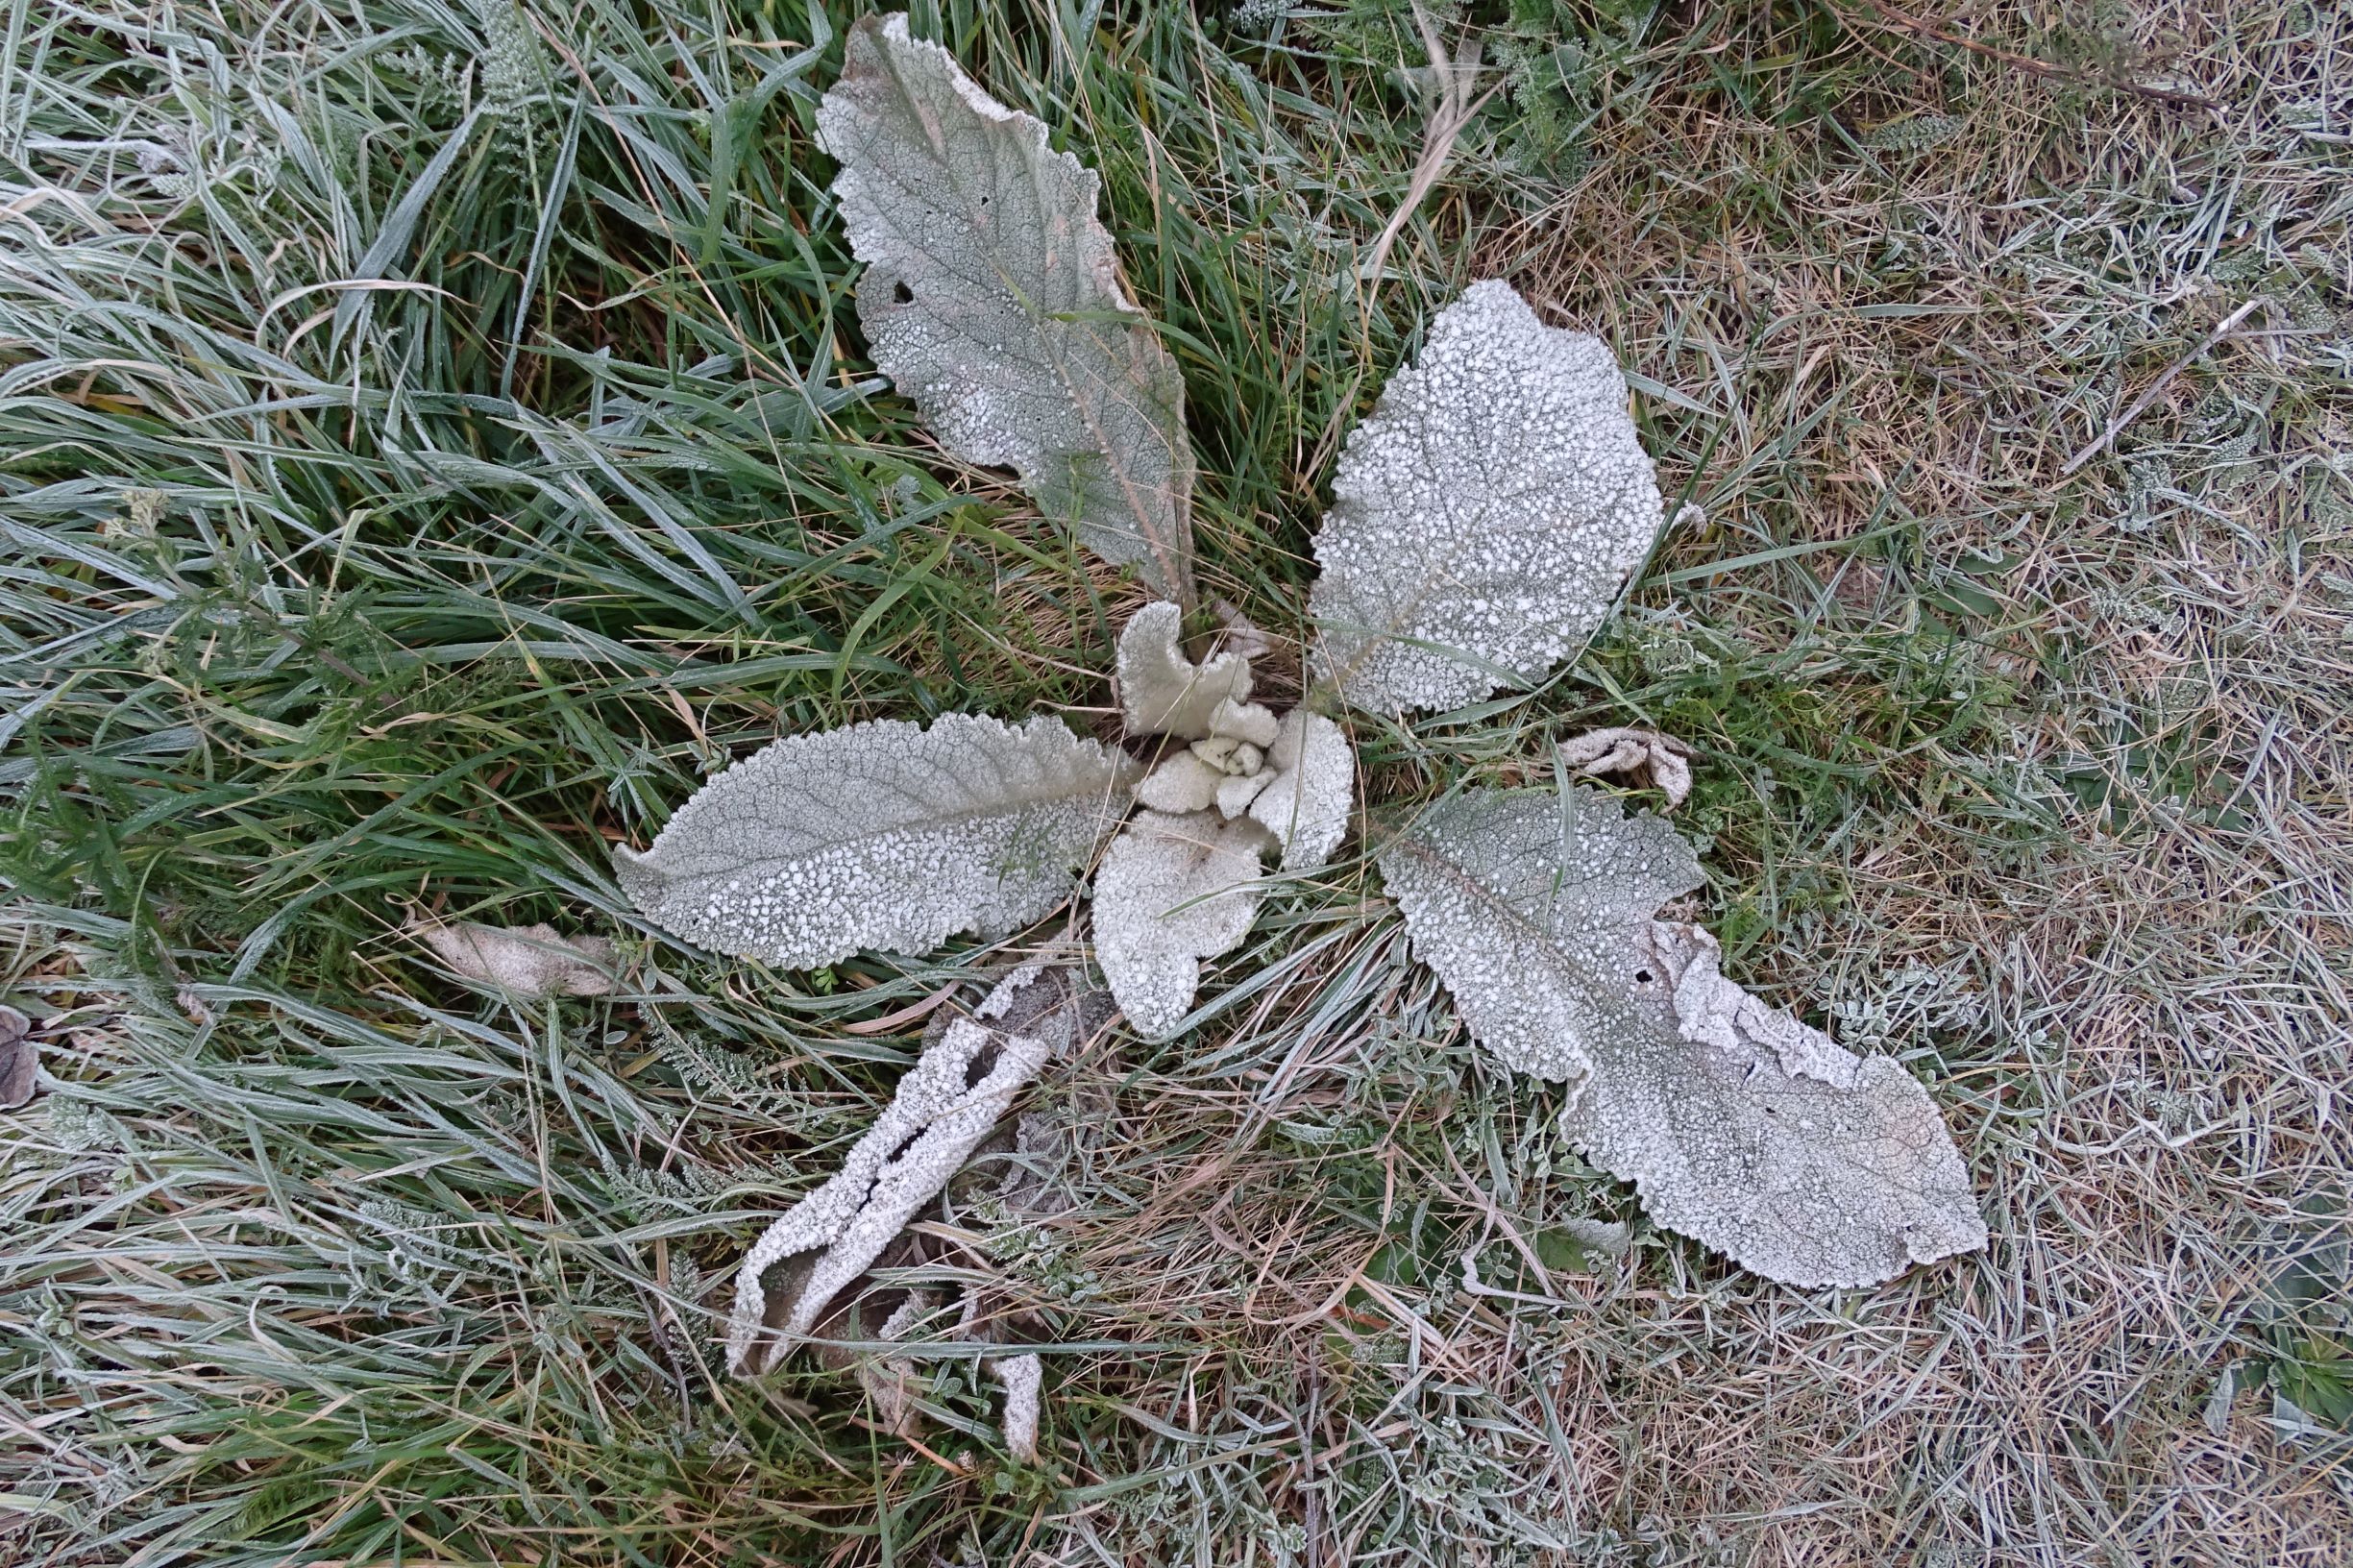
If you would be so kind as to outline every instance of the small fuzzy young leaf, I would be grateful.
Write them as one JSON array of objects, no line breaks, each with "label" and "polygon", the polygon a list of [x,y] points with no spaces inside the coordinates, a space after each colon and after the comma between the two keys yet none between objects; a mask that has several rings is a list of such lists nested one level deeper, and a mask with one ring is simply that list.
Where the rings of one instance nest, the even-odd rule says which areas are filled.
[{"label": "small fuzzy young leaf", "polygon": [[1005,1033],[961,1017],[955,1020],[900,1081],[892,1103],[851,1151],[838,1173],[770,1226],[750,1250],[739,1272],[727,1345],[728,1369],[741,1375],[772,1369],[794,1340],[810,1334],[837,1294],[870,1269],[914,1216],[939,1193],[1008,1110],[1016,1091],[1032,1080],[1052,1050],[1047,1039]]},{"label": "small fuzzy young leaf", "polygon": [[1282,846],[1281,869],[1291,872],[1323,865],[1346,834],[1355,792],[1355,755],[1342,729],[1331,720],[1302,708],[1284,715],[1266,759],[1271,778],[1249,801],[1250,816],[1273,833]]},{"label": "small fuzzy young leaf", "polygon": [[678,810],[648,851],[615,850],[623,889],[647,916],[682,939],[723,952],[797,968],[829,964],[864,948],[919,955],[961,930],[997,937],[1041,918],[1070,894],[1075,874],[1125,811],[1139,769],[1124,753],[1073,734],[1059,719],[1041,715],[1015,726],[980,716],[951,715],[925,728],[904,721],[876,721],[776,743],[722,772]]},{"label": "small fuzzy young leaf", "polygon": [[1233,780],[1223,771],[1212,767],[1189,750],[1175,752],[1156,766],[1138,788],[1137,798],[1146,808],[1177,817],[1207,809],[1217,801],[1222,788]]},{"label": "small fuzzy young leaf", "polygon": [[1660,529],[1662,507],[1654,472],[1627,411],[1625,380],[1608,349],[1592,337],[1545,326],[1506,282],[1476,283],[1435,319],[1418,361],[1393,375],[1374,410],[1352,434],[1334,479],[1335,502],[1312,544],[1321,568],[1309,608],[1321,628],[1314,664],[1355,706],[1373,712],[1452,707],[1547,673],[1599,626]]},{"label": "small fuzzy young leaf", "polygon": [[533,1000],[559,994],[585,996],[610,993],[615,988],[616,951],[611,942],[598,937],[562,938],[547,923],[509,928],[475,922],[443,923],[420,917],[409,927],[456,975]]},{"label": "small fuzzy young leaf", "polygon": [[1174,1033],[1192,1005],[1199,979],[1199,960],[1216,957],[1240,943],[1256,917],[1261,896],[1256,882],[1266,833],[1248,819],[1227,823],[1213,810],[1176,817],[1144,810],[1112,845],[1095,875],[1093,926],[1097,962],[1131,1024],[1147,1039],[1164,1039]]},{"label": "small fuzzy young leaf", "polygon": [[1180,649],[1181,612],[1175,603],[1161,600],[1140,608],[1122,628],[1115,649],[1115,678],[1126,726],[1131,735],[1172,734],[1193,741],[1209,736],[1223,704],[1244,704],[1253,685],[1248,659],[1231,651],[1220,653],[1196,666]]},{"label": "small fuzzy young leaf", "polygon": [[920,408],[948,450],[970,462],[1013,467],[1044,514],[1074,527],[1086,547],[1114,564],[1135,563],[1155,592],[1189,604],[1192,596],[1190,498],[1196,468],[1184,423],[1182,375],[1120,283],[1110,237],[1096,218],[1098,177],[1070,155],[1048,150],[1046,126],[990,98],[939,44],[910,38],[905,14],[867,18],[848,32],[843,74],[818,110],[821,144],[842,165],[833,186],[854,253],[867,265],[856,303],[877,367]]},{"label": "small fuzzy young leaf", "polygon": [[1860,1059],[1720,977],[1706,933],[1653,918],[1659,904],[1702,881],[1690,849],[1656,817],[1627,818],[1599,791],[1473,792],[1431,810],[1380,855],[1419,955],[1444,979],[1471,1033],[1508,1065],[1572,1085],[1561,1129],[1586,1159],[1633,1184],[1651,1216],[1770,1278],[1801,1286],[1868,1284],[1985,1241],[1962,1162],[1924,1089],[1890,1059]]}]

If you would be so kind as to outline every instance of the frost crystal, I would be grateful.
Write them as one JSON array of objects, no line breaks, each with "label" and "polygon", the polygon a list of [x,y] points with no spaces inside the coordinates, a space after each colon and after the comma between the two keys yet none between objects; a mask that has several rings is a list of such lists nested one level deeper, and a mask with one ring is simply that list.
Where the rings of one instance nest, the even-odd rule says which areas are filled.
[{"label": "frost crystal", "polygon": [[1038,919],[1069,894],[1074,877],[1125,810],[1137,767],[1124,753],[1078,736],[1050,715],[1011,726],[982,716],[941,717],[927,729],[904,721],[878,721],[780,741],[723,771],[680,808],[647,852],[614,851],[621,886],[647,916],[687,942],[792,968],[828,964],[863,948],[923,954],[959,930],[995,937]]},{"label": "frost crystal", "polygon": [[1215,957],[1240,943],[1254,919],[1261,897],[1255,882],[1266,839],[1263,829],[1247,820],[1227,822],[1209,810],[1177,817],[1144,810],[1111,845],[1096,874],[1093,923],[1097,962],[1131,1024],[1147,1039],[1164,1039],[1174,1033],[1192,1004],[1199,978],[1199,960]]},{"label": "frost crystal", "polygon": [[1048,151],[1045,125],[993,100],[939,44],[910,39],[905,14],[865,19],[848,33],[843,74],[818,110],[821,142],[842,166],[834,186],[852,249],[869,267],[857,289],[857,308],[877,367],[919,406],[948,450],[970,462],[1013,467],[1044,514],[1075,527],[1083,544],[1115,565],[1135,562],[1157,593],[1189,603],[1192,593],[1189,503],[1195,467],[1183,418],[1183,381],[1175,364],[1119,283],[1110,236],[1096,219],[1098,178],[1070,155]]},{"label": "frost crystal", "polygon": [[1636,783],[1654,785],[1665,796],[1668,809],[1681,805],[1692,788],[1691,747],[1657,731],[1630,727],[1614,727],[1590,731],[1556,745],[1556,750],[1560,766],[1587,778],[1621,772]]},{"label": "frost crystal", "polygon": [[1545,327],[1507,283],[1478,282],[1437,316],[1417,362],[1392,376],[1374,411],[1352,434],[1334,479],[1335,502],[1313,543],[1321,569],[1310,608],[1321,630],[1314,664],[1353,704],[1373,712],[1452,707],[1546,673],[1596,629],[1659,530],[1663,503],[1626,406],[1627,385],[1609,351],[1594,337]]},{"label": "frost crystal", "polygon": [[585,996],[610,993],[615,988],[616,951],[611,942],[598,937],[563,938],[546,923],[508,929],[476,922],[443,923],[420,918],[409,927],[456,975],[535,1000],[557,994]]},{"label": "frost crystal", "polygon": [[808,1334],[836,1295],[870,1267],[921,1208],[937,1195],[1005,1114],[1015,1093],[1034,1077],[1051,1050],[1046,1039],[1002,1032],[970,1020],[955,1019],[900,1082],[892,1104],[851,1151],[839,1173],[772,1224],[748,1254],[739,1273],[726,1352],[731,1372],[771,1370],[792,1340]]},{"label": "frost crystal", "polygon": [[1269,777],[1248,805],[1251,817],[1272,832],[1282,847],[1281,868],[1290,872],[1322,865],[1345,836],[1355,791],[1355,756],[1342,730],[1334,721],[1301,708],[1285,715],[1268,751]]},{"label": "frost crystal", "polygon": [[1131,735],[1172,734],[1193,741],[1210,735],[1222,703],[1245,703],[1253,684],[1248,659],[1232,651],[1217,654],[1199,666],[1186,657],[1179,645],[1181,611],[1174,602],[1159,601],[1141,607],[1122,628],[1115,647],[1115,675],[1125,724]]},{"label": "frost crystal", "polygon": [[1381,855],[1419,955],[1444,979],[1472,1033],[1509,1065],[1572,1084],[1561,1132],[1589,1161],[1633,1183],[1650,1215],[1773,1279],[1799,1286],[1869,1284],[1985,1242],[1961,1159],[1924,1088],[1890,1058],[1860,1059],[1720,976],[1714,941],[1696,927],[1652,919],[1659,903],[1701,883],[1691,851],[1655,817],[1626,818],[1597,791],[1472,793],[1434,809]]}]

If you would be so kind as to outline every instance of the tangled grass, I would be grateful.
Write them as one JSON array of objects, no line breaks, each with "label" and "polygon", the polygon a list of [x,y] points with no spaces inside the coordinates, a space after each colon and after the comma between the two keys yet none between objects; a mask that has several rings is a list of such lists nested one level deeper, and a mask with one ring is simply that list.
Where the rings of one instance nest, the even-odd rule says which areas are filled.
[{"label": "tangled grass", "polygon": [[[1311,526],[1341,436],[1438,303],[1492,274],[1619,350],[1670,492],[1698,503],[1597,649],[1544,690],[1356,740],[1397,795],[1542,775],[1549,738],[1590,723],[1652,722],[1698,747],[1712,921],[1740,978],[1921,1072],[1963,1142],[1994,1247],[1871,1290],[1793,1292],[1668,1237],[1552,1139],[1553,1095],[1474,1053],[1360,858],[1275,896],[1204,1028],[1164,1047],[1115,1037],[1050,1074],[1034,1101],[1074,1208],[993,1239],[1001,1286],[1052,1324],[1043,1463],[1006,1458],[978,1368],[948,1344],[920,1353],[921,1444],[875,1433],[852,1381],[811,1364],[753,1385],[717,1374],[725,1269],[755,1223],[821,1178],[912,1059],[917,1005],[988,952],[786,976],[681,950],[637,921],[607,872],[716,763],[775,734],[886,714],[1057,711],[1107,734],[1110,631],[1139,600],[1019,507],[1001,477],[946,463],[862,362],[811,123],[846,15],[743,2],[12,3],[0,77],[0,885],[7,994],[41,1020],[42,1094],[0,1118],[0,1557],[56,1564],[2333,1564],[2353,1556],[2353,1295],[2346,1281],[2353,892],[2353,18],[2313,0],[1912,11],[1868,3],[1429,6],[1440,30],[1478,23],[1506,87],[1472,117],[1373,282],[1355,275],[1424,161],[1423,44],[1405,6],[919,6],[981,78],[1100,167],[1126,267],[1186,369],[1202,461],[1203,586],[1295,639]],[[634,965],[619,995],[525,1005],[453,985],[401,930],[413,910],[615,934]]]}]

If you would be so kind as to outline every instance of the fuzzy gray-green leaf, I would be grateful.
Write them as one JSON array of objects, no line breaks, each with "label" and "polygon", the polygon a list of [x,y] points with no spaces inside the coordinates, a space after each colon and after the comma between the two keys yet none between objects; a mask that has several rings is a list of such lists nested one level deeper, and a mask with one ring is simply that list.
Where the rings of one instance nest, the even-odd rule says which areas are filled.
[{"label": "fuzzy gray-green leaf", "polygon": [[1114,564],[1135,563],[1155,592],[1185,604],[1192,600],[1189,499],[1196,469],[1184,425],[1182,378],[1149,323],[1122,290],[1109,235],[1096,219],[1098,178],[1070,155],[1049,151],[1045,125],[992,100],[938,44],[911,39],[901,14],[865,20],[849,32],[843,74],[818,113],[822,144],[843,165],[834,186],[854,253],[869,267],[857,289],[858,311],[877,367],[922,410],[946,448],[968,462],[1013,467],[1044,514],[1074,527],[1086,546]]},{"label": "fuzzy gray-green leaf", "polygon": [[1789,1015],[1774,1010],[1717,973],[1715,943],[1698,928],[1654,918],[1660,904],[1703,880],[1691,849],[1656,817],[1625,818],[1613,799],[1587,788],[1563,793],[1475,791],[1431,809],[1381,851],[1383,874],[1406,916],[1415,952],[1444,980],[1472,1034],[1509,1066],[1571,1085],[1561,1129],[1587,1160],[1634,1184],[1650,1215],[1771,1278],[1796,1285],[1860,1285],[1985,1243],[1966,1170],[1926,1090],[1892,1059],[1859,1059]]},{"label": "fuzzy gray-green leaf", "polygon": [[1608,348],[1590,336],[1544,326],[1507,283],[1478,282],[1435,319],[1417,362],[1392,376],[1374,411],[1352,433],[1334,478],[1335,502],[1312,544],[1321,569],[1310,604],[1320,630],[1314,664],[1355,706],[1375,712],[1458,706],[1514,681],[1535,680],[1581,646],[1607,615],[1626,578],[1645,557],[1662,523],[1655,475],[1626,408],[1626,382]]},{"label": "fuzzy gray-green leaf", "polygon": [[1016,726],[979,716],[949,715],[926,728],[905,721],[877,721],[778,742],[721,772],[678,810],[647,852],[614,851],[623,889],[648,917],[687,942],[792,968],[828,964],[864,948],[922,954],[961,930],[997,936],[1038,919],[1069,894],[1075,875],[1125,812],[1139,769],[1124,753],[1073,734],[1059,719],[1042,715]]}]

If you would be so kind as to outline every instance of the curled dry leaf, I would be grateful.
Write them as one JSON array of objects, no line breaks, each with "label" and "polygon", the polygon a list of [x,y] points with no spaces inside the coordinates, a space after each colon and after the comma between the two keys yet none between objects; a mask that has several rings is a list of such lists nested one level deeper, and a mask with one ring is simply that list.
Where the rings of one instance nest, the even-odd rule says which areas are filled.
[{"label": "curled dry leaf", "polygon": [[1107,850],[1095,876],[1093,925],[1096,959],[1130,1023],[1148,1040],[1172,1036],[1191,1007],[1199,980],[1199,961],[1228,952],[1244,939],[1258,912],[1260,856],[1268,842],[1264,830],[1247,819],[1227,822],[1212,810],[1176,816],[1141,811]]},{"label": "curled dry leaf", "polygon": [[1714,942],[1697,928],[1653,919],[1659,905],[1703,880],[1691,850],[1655,817],[1626,818],[1606,796],[1577,788],[1567,793],[1474,791],[1430,811],[1382,851],[1381,864],[1420,955],[1444,980],[1472,1034],[1508,1065],[1570,1083],[1562,1131],[1590,1162],[1632,1183],[1652,1217],[1777,1281],[1803,1286],[1870,1284],[1986,1240],[1961,1159],[1924,1088],[1891,1059],[1860,1059],[1720,977]]},{"label": "curled dry leaf", "polygon": [[0,1004],[0,1110],[15,1110],[30,1102],[36,1092],[38,1071],[38,1052],[32,1037],[31,1020],[19,1009]]},{"label": "curled dry leaf", "polygon": [[559,994],[582,996],[610,993],[615,988],[618,958],[612,942],[594,936],[564,938],[545,923],[520,927],[501,927],[476,922],[444,923],[418,916],[408,926],[453,972],[468,980],[498,987],[520,997],[538,999]]},{"label": "curled dry leaf", "polygon": [[838,1294],[868,1271],[920,1210],[934,1199],[982,1142],[1050,1054],[1054,1033],[1070,1027],[1066,1019],[1042,1027],[1038,1035],[1011,1033],[971,1019],[954,1018],[900,1082],[891,1105],[853,1148],[838,1173],[771,1225],[750,1250],[739,1271],[727,1344],[727,1366],[739,1374],[770,1371],[794,1341],[809,1334]]},{"label": "curled dry leaf", "polygon": [[994,938],[1041,918],[1071,893],[1076,873],[1125,811],[1139,769],[1124,753],[1075,735],[1058,719],[1041,715],[1016,726],[979,716],[950,715],[925,728],[904,721],[876,721],[776,743],[719,773],[674,815],[648,851],[615,850],[620,884],[645,914],[679,938],[723,952],[799,968],[830,963],[863,948],[923,954],[961,930]]},{"label": "curled dry leaf", "polygon": [[1212,605],[1225,627],[1224,645],[1226,649],[1246,661],[1253,661],[1268,655],[1273,650],[1274,638],[1254,624],[1232,600],[1220,598]]},{"label": "curled dry leaf", "polygon": [[1182,375],[1121,285],[1110,236],[1097,220],[1098,177],[1070,155],[1048,150],[1046,126],[990,98],[939,44],[910,38],[904,13],[865,19],[848,32],[843,75],[819,107],[820,140],[841,165],[834,186],[853,251],[869,267],[857,289],[857,308],[878,368],[920,408],[948,451],[970,462],[1012,467],[1044,514],[1074,528],[1084,545],[1114,564],[1135,563],[1153,590],[1185,604],[1192,600],[1189,500],[1196,471],[1184,421]]},{"label": "curled dry leaf", "polygon": [[[961,1304],[947,1338],[988,1344],[1007,1335],[1034,1339],[1045,1327],[1030,1314],[971,1280],[988,1259],[952,1236],[968,1223],[971,1206],[986,1200],[1017,1222],[1051,1217],[1071,1206],[1067,1192],[1048,1171],[1068,1150],[1046,1117],[1026,1114],[981,1139],[934,1203],[918,1212],[948,1221],[943,1230],[903,1229],[819,1316],[813,1334],[812,1355],[826,1369],[853,1374],[870,1399],[877,1427],[904,1437],[917,1434],[918,1363],[909,1356],[841,1341],[902,1342],[941,1316],[950,1290],[920,1283],[882,1283],[880,1276],[953,1270],[961,1283]],[[1108,1022],[1114,1007],[1106,993],[1083,986],[1078,968],[1066,963],[1032,961],[1004,975],[972,1014],[996,1032],[1026,1036],[1045,1043],[1048,1060],[1075,1051]],[[941,1012],[926,1029],[925,1047],[936,1049],[958,1019]],[[1034,1431],[1036,1411],[1008,1408],[1009,1447],[1024,1418]]]},{"label": "curled dry leaf", "polygon": [[1629,775],[1635,783],[1654,785],[1665,796],[1669,810],[1685,802],[1692,787],[1691,747],[1653,729],[1616,727],[1594,730],[1559,743],[1555,749],[1562,767],[1580,776],[1594,777],[1616,773]]},{"label": "curled dry leaf", "polygon": [[1547,327],[1507,283],[1478,282],[1437,316],[1417,362],[1392,376],[1374,411],[1352,433],[1334,478],[1335,502],[1312,544],[1322,570],[1309,606],[1321,630],[1314,664],[1350,702],[1370,712],[1454,707],[1511,682],[1537,679],[1581,644],[1608,614],[1629,574],[1643,560],[1660,527],[1663,502],[1627,407],[1627,385],[1610,352],[1594,337]]},{"label": "curled dry leaf", "polygon": [[1246,703],[1253,684],[1248,659],[1236,651],[1221,652],[1197,665],[1186,656],[1180,645],[1181,612],[1177,604],[1164,600],[1144,605],[1123,625],[1115,646],[1115,672],[1125,725],[1132,735],[1173,734],[1193,741],[1209,736],[1221,703]]}]

